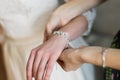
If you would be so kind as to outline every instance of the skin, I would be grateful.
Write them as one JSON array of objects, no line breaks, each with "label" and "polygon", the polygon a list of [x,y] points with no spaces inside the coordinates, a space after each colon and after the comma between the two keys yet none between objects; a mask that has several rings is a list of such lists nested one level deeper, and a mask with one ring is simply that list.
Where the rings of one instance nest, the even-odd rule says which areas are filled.
[{"label": "skin", "polygon": [[[89,46],[87,47],[82,47],[78,49],[75,49],[71,48],[67,49],[64,51],[63,52],[60,57],[58,61],[62,68],[66,71],[70,71],[78,69],[81,65],[82,67],[82,64],[87,63],[93,64],[98,66],[102,66],[102,54],[103,50],[102,47],[92,46],[91,47]],[[116,49],[108,48],[106,52],[106,57],[105,55],[106,60],[105,61],[105,65],[108,67],[114,68],[120,70],[120,62],[119,64],[120,56],[120,49]]]},{"label": "skin", "polygon": [[0,37],[3,33],[3,31],[1,23],[0,26]]},{"label": "skin", "polygon": [[[27,80],[31,80],[33,76],[34,78],[35,76],[35,80],[49,80],[50,78],[51,73],[54,65],[57,60],[62,52],[66,46],[67,41],[61,36],[56,35],[52,35],[45,43],[39,46],[31,51],[31,54],[28,61],[27,68]],[[87,27],[87,21],[85,17],[84,16],[80,16],[78,17],[77,17],[71,21],[71,22],[60,29],[60,31],[63,31],[68,33],[70,37],[70,40],[72,40],[81,35],[86,31]],[[73,36],[77,33],[79,32],[80,33],[75,36]]]},{"label": "skin", "polygon": [[[63,31],[68,33],[70,37],[70,40],[73,40],[84,33],[87,29],[87,21],[85,17],[84,16],[80,16],[83,12],[101,3],[104,0],[90,0],[94,2],[89,3],[87,0],[70,0],[70,1],[63,5],[58,8],[53,14],[50,19],[46,28],[45,35],[46,38],[44,44],[41,45],[36,48],[32,49],[31,54],[28,61],[26,69],[27,79],[28,80],[32,80],[32,76],[33,78],[34,76],[35,80],[48,80],[50,79],[50,75],[52,71],[54,64],[57,60],[59,57],[61,53],[64,49],[66,45],[66,41],[63,37],[55,35],[51,35],[51,33],[55,30],[59,28],[59,30]],[[63,27],[60,27],[61,26]],[[58,43],[59,42],[61,43]]]},{"label": "skin", "polygon": [[74,18],[80,15],[84,12],[92,8],[97,6],[106,1],[107,0],[88,0],[90,1],[86,0],[69,0],[68,2],[62,5],[54,11],[50,18],[46,27],[45,35],[48,36],[50,36],[54,30],[58,29],[58,28],[62,27],[68,23]]},{"label": "skin", "polygon": [[0,26],[0,46],[4,40],[3,41],[3,36],[4,32],[3,31],[1,23]]}]

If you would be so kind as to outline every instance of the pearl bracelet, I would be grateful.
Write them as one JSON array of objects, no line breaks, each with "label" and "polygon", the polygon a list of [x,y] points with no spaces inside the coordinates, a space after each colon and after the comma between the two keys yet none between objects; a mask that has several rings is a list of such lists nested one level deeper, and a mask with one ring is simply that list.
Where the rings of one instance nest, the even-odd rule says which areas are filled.
[{"label": "pearl bracelet", "polygon": [[66,45],[66,49],[69,45],[69,41],[70,42],[68,33],[67,32],[59,31],[54,31],[53,34],[61,36],[67,41]]},{"label": "pearl bracelet", "polygon": [[109,49],[103,48],[102,55],[102,67],[105,68],[106,66],[105,61],[106,63],[106,54],[108,50]]}]

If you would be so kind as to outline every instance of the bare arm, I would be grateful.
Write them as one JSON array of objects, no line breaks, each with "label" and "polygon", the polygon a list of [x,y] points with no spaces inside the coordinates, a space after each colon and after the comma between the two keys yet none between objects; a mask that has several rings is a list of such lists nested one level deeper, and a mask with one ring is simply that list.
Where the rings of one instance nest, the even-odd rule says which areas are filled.
[{"label": "bare arm", "polygon": [[52,35],[51,34],[53,31],[54,30],[58,27],[64,26],[66,24],[74,18],[80,15],[84,12],[92,8],[97,6],[98,5],[99,5],[105,1],[107,0],[71,0],[67,2],[56,9],[53,13],[49,21],[48,22],[46,29],[46,30],[48,34],[48,35]]},{"label": "bare arm", "polygon": [[[85,56],[83,53],[84,56],[83,57],[85,61],[86,62],[101,66],[102,66],[102,55],[101,51],[102,53],[101,49],[102,51],[101,47],[89,47],[85,49],[87,50]],[[120,61],[119,63],[120,57],[120,49],[116,49],[108,48],[106,52],[105,60],[106,58],[105,63],[105,65],[108,67],[117,68],[115,69],[120,69]]]},{"label": "bare arm", "polygon": [[106,62],[105,60],[106,66],[118,69],[120,70],[120,61],[119,63],[120,59],[120,49],[115,49],[109,48],[107,52],[106,53]]},{"label": "bare arm", "polygon": [[87,30],[88,26],[88,22],[86,18],[87,17],[81,16],[79,16],[77,17],[71,21],[71,22],[60,29],[60,31],[67,32],[68,33],[70,37],[70,41],[71,41],[79,37],[80,36]]},{"label": "bare arm", "polygon": [[[63,67],[64,70],[68,71],[75,70],[81,66],[82,64],[87,63],[93,64],[95,65],[102,66],[102,47],[99,47],[94,46],[90,47],[86,47],[77,49],[71,49],[65,50],[61,56],[60,55],[60,59],[63,63],[64,61],[64,64],[62,63],[59,64]],[[109,67],[113,68],[118,69],[120,70],[120,61],[119,63],[120,59],[120,49],[116,49],[108,48],[106,54],[105,59],[106,57],[105,64],[108,68]],[[72,66],[73,64],[75,65],[73,66]],[[71,67],[69,67],[70,65],[71,65]]]}]

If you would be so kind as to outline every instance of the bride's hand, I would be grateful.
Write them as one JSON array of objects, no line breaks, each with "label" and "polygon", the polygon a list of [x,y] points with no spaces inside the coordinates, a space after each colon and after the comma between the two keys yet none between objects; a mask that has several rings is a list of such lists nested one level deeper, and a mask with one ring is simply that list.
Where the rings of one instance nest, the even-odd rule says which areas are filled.
[{"label": "bride's hand", "polygon": [[32,80],[32,76],[33,78],[34,76],[35,80],[49,80],[50,78],[50,77],[54,64],[58,58],[65,47],[66,45],[66,41],[63,37],[56,35],[53,36],[47,41],[43,44],[39,46],[31,51],[31,54],[28,61],[27,66],[27,80]]},{"label": "bride's hand", "polygon": [[46,27],[45,33],[47,37],[51,35],[54,30],[58,30],[59,29],[63,26],[67,24],[74,18],[78,16],[82,13],[80,5],[79,1],[80,2],[79,0],[70,0],[70,1],[62,5],[55,10],[51,16]]}]

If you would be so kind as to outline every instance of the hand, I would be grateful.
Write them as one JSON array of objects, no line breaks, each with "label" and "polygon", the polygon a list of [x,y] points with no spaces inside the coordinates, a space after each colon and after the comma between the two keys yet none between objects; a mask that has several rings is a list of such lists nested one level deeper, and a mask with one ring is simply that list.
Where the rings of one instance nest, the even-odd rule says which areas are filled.
[{"label": "hand", "polygon": [[43,44],[32,50],[32,51],[27,64],[27,80],[32,80],[32,76],[33,78],[34,76],[35,80],[49,80],[50,78],[50,77],[54,64],[65,47],[66,43],[66,41],[63,37],[56,35],[53,36],[47,41]]},{"label": "hand", "polygon": [[[78,49],[69,48],[69,49],[64,50],[62,54],[60,56],[58,60],[58,62],[65,71],[69,71],[78,69],[84,62],[81,56],[79,55],[81,54],[78,54],[80,50]],[[82,50],[81,49],[81,51],[82,51]]]},{"label": "hand", "polygon": [[57,9],[55,12],[54,11],[49,21],[48,22],[47,26],[46,27],[45,34],[47,37],[51,35],[53,31],[60,29],[62,27],[67,24],[74,18],[78,16],[82,13],[81,8],[79,5],[79,0],[74,0],[72,1],[73,0],[70,1],[65,4],[64,4],[58,8]]},{"label": "hand", "polygon": [[81,65],[85,63],[89,63],[99,65],[103,64],[102,63],[101,58],[102,49],[103,48],[99,47],[94,46],[96,47],[83,46],[78,49],[74,49],[70,48],[63,51],[63,52],[60,56],[58,60],[58,62],[65,71],[69,71],[78,69]]}]

